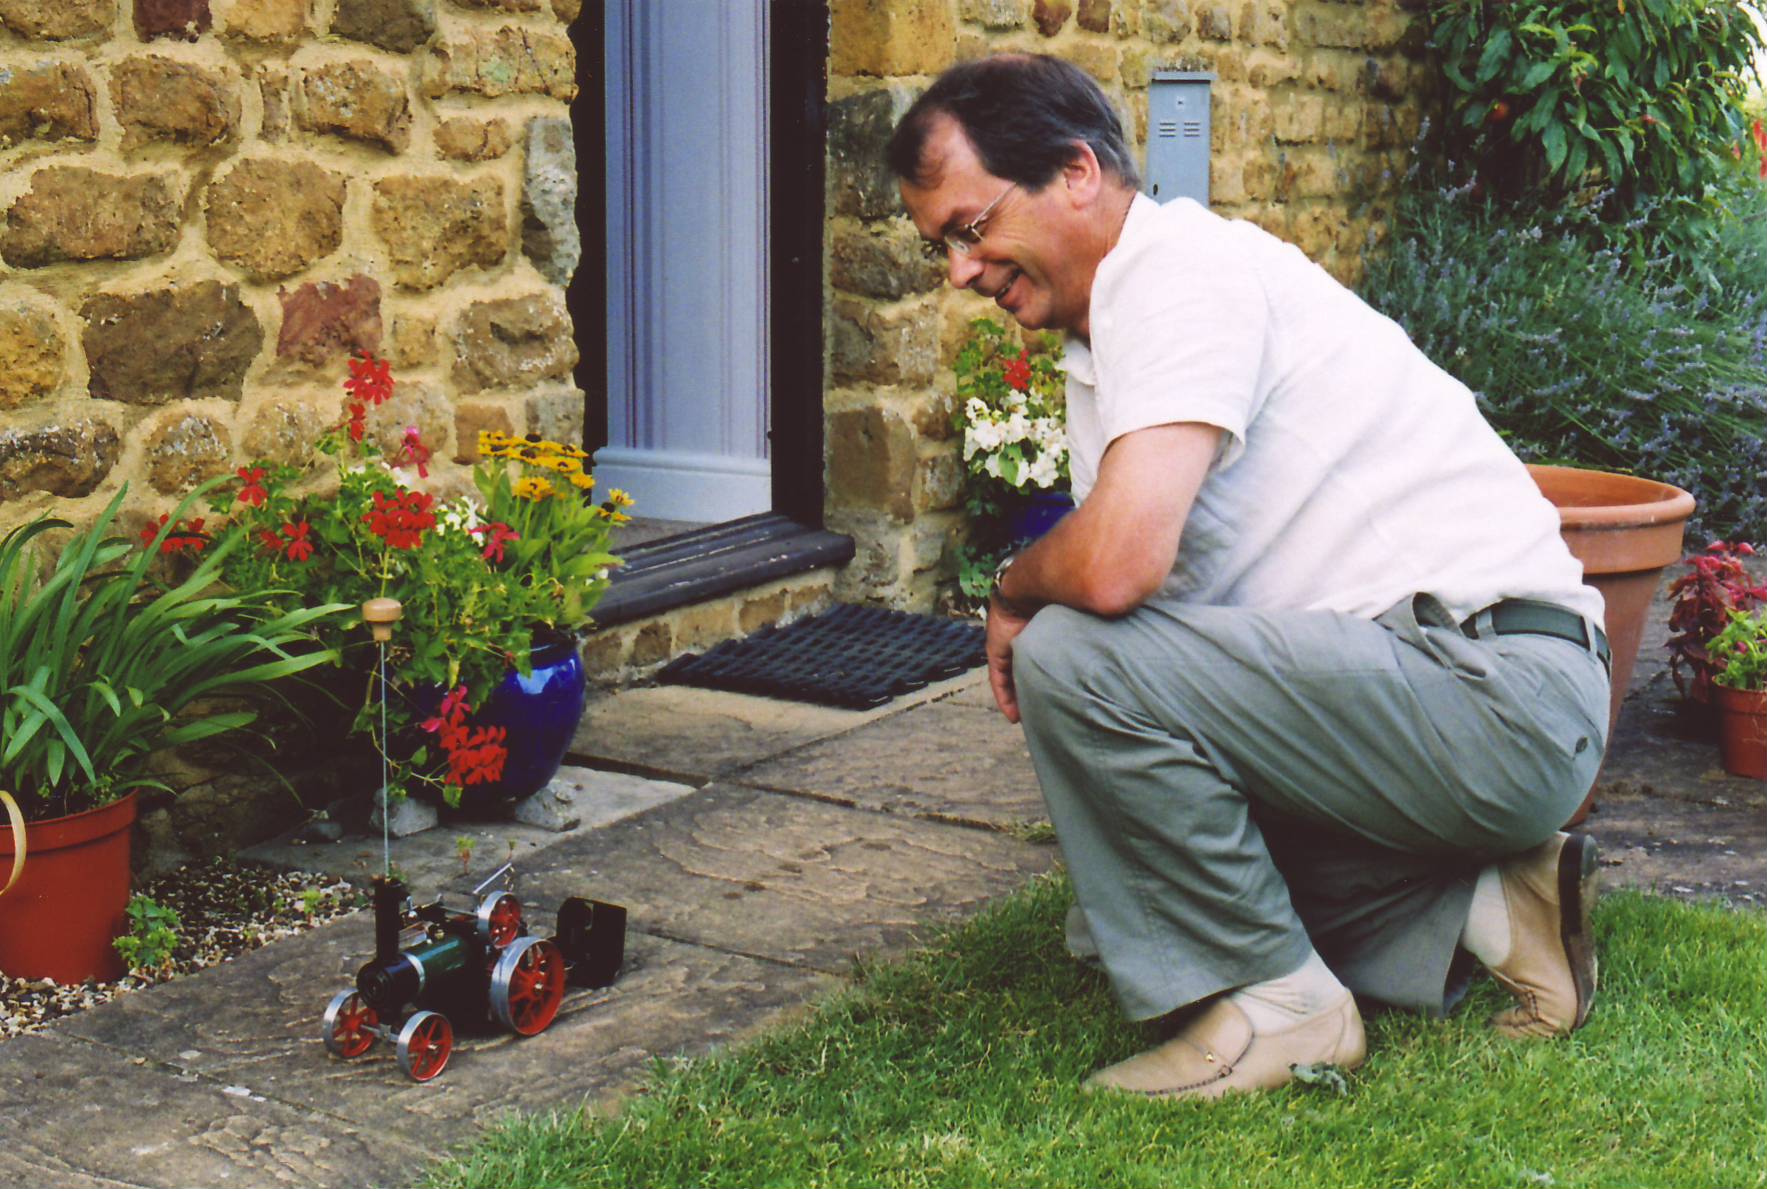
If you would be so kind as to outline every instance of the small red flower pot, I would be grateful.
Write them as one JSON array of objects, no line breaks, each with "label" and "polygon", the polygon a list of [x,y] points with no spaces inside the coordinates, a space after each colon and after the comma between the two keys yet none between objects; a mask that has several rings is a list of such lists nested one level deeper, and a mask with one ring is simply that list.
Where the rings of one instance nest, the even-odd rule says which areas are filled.
[{"label": "small red flower pot", "polygon": [[[130,838],[137,813],[137,798],[133,792],[118,801],[87,812],[26,823],[26,860],[18,882],[0,900],[0,971],[14,978],[49,979],[65,984],[117,978],[124,968],[112,942],[124,929],[131,888]],[[15,841],[0,812],[0,883],[11,870]]]},{"label": "small red flower pot", "polygon": [[1725,769],[1733,775],[1767,780],[1767,691],[1740,690],[1720,685],[1712,685],[1714,701],[1719,717],[1721,752]]}]

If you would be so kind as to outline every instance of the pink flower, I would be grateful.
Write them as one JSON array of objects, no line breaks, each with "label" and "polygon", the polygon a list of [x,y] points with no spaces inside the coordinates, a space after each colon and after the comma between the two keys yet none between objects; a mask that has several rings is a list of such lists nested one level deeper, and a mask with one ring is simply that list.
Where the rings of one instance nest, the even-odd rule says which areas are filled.
[{"label": "pink flower", "polygon": [[504,543],[520,540],[520,535],[510,529],[507,524],[498,522],[490,524],[478,526],[468,531],[472,534],[488,533],[490,537],[485,546],[482,556],[487,560],[500,563],[505,560]]}]

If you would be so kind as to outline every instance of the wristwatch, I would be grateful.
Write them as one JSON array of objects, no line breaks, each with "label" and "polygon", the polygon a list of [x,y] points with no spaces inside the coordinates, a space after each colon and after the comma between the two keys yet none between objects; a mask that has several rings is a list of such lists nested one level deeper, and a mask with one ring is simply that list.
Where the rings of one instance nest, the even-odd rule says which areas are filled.
[{"label": "wristwatch", "polygon": [[1016,559],[1016,554],[1008,553],[998,564],[994,572],[994,585],[991,594],[991,601],[997,601],[1007,611],[1016,616],[1028,617],[1030,612],[1003,593],[1002,585],[1005,574]]}]

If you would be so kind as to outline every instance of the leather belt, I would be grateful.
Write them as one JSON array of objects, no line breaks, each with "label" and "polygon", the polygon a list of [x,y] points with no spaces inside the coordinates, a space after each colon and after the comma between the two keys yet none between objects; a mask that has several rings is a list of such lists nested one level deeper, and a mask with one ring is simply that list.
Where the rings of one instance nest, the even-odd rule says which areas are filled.
[{"label": "leather belt", "polygon": [[[1488,620],[1490,632],[1495,635],[1518,634],[1535,634],[1559,638],[1593,650],[1604,665],[1611,665],[1611,651],[1605,634],[1600,627],[1589,624],[1583,616],[1556,604],[1526,599],[1508,599],[1491,605],[1463,622],[1460,629],[1469,637],[1475,639],[1480,637],[1479,621]],[[1593,631],[1593,646],[1589,637]]]}]

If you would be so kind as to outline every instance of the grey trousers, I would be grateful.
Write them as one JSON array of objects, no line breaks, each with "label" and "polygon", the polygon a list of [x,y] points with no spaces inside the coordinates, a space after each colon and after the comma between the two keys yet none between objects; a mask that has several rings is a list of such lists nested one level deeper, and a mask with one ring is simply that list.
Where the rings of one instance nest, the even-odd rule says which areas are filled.
[{"label": "grey trousers", "polygon": [[1119,1002],[1130,1019],[1149,1019],[1225,990],[1291,973],[1314,948],[1357,995],[1440,1014],[1450,1003],[1449,975],[1477,874],[1490,860],[1542,843],[1572,814],[1596,776],[1606,739],[1609,689],[1606,668],[1588,647],[1542,635],[1466,636],[1432,597],[1420,594],[1372,620],[1339,614],[1196,606],[1155,600],[1116,620],[1055,606],[1042,608],[1013,644],[1013,672],[1029,748],[1081,907]]}]

